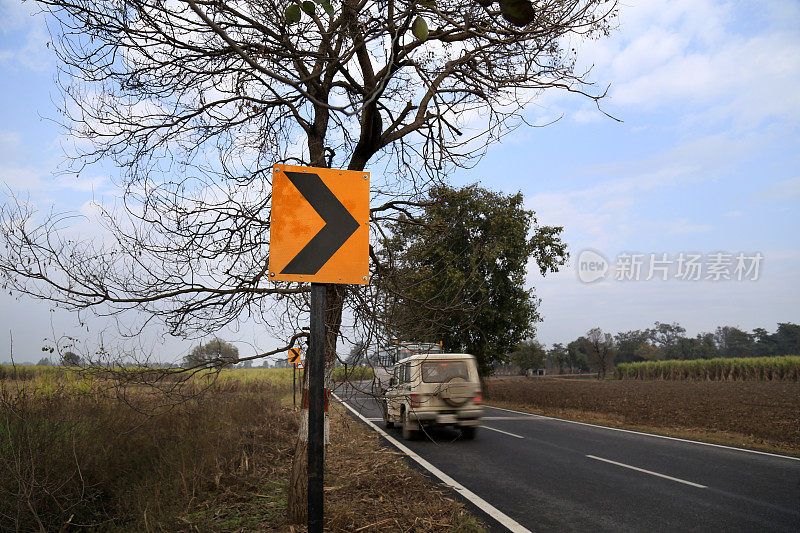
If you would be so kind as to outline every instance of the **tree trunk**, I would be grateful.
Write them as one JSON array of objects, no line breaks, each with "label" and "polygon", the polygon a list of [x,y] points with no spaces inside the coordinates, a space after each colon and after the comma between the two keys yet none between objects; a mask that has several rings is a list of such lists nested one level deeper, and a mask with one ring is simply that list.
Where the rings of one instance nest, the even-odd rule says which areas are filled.
[{"label": "tree trunk", "polygon": [[289,522],[295,524],[304,524],[307,520],[307,507],[306,503],[308,487],[307,466],[308,462],[307,451],[307,443],[298,438],[292,462],[288,498],[288,514]]},{"label": "tree trunk", "polygon": [[[302,524],[307,521],[308,462],[307,442],[298,436],[292,464],[287,502],[288,506],[288,515],[290,523]],[[343,285],[328,284],[326,292],[326,310],[325,315],[326,335],[325,350],[326,376],[329,376],[336,362],[336,345],[340,328],[345,289]],[[308,389],[308,373],[304,371],[303,390]]]}]

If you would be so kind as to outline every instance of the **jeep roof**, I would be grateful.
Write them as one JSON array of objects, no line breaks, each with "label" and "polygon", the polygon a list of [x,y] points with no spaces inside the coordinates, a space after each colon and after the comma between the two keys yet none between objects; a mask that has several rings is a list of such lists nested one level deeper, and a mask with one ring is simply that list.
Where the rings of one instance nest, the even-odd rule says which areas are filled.
[{"label": "jeep roof", "polygon": [[474,360],[475,356],[463,353],[427,353],[425,354],[416,354],[397,361],[395,365],[411,361],[430,360],[447,360],[470,359]]}]

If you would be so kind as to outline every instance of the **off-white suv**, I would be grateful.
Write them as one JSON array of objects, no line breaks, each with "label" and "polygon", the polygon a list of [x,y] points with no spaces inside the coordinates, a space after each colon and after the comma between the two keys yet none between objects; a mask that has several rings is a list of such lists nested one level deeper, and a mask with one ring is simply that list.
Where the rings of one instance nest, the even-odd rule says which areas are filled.
[{"label": "off-white suv", "polygon": [[383,399],[383,416],[386,426],[390,428],[396,423],[402,424],[403,437],[410,440],[416,438],[423,426],[453,426],[461,429],[464,438],[473,439],[483,411],[480,383],[475,356],[467,354],[437,354],[416,354],[399,361],[393,366],[393,373]]}]

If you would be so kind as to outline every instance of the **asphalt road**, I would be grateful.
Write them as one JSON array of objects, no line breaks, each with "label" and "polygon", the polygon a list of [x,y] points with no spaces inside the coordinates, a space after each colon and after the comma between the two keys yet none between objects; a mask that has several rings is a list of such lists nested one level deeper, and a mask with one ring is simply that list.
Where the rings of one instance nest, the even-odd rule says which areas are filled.
[{"label": "asphalt road", "polygon": [[[486,407],[483,424],[473,441],[462,440],[457,430],[440,430],[417,441],[403,441],[408,447],[473,492],[527,528],[535,531],[800,531],[800,461],[794,459],[604,428]],[[383,428],[378,404],[367,395],[339,390],[339,396],[364,416]],[[399,428],[386,431],[402,442]]]}]

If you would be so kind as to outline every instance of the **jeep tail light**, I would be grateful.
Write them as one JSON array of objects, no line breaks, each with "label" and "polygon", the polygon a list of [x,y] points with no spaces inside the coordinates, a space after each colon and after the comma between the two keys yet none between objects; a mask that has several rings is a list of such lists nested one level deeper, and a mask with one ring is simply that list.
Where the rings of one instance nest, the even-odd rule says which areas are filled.
[{"label": "jeep tail light", "polygon": [[410,407],[413,408],[419,408],[421,405],[421,399],[422,395],[420,394],[413,393],[411,394],[410,395]]},{"label": "jeep tail light", "polygon": [[482,398],[480,394],[478,393],[477,393],[474,398],[474,400],[473,400],[475,404],[481,404],[482,402]]}]

